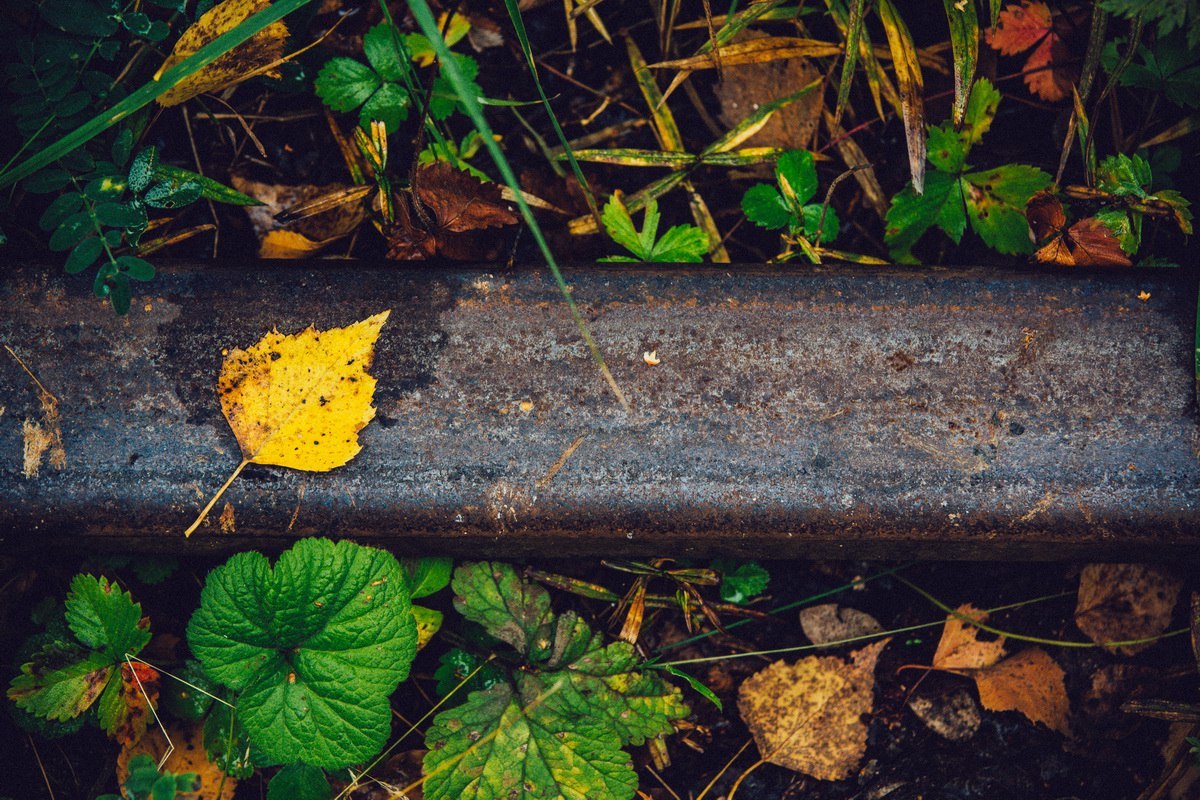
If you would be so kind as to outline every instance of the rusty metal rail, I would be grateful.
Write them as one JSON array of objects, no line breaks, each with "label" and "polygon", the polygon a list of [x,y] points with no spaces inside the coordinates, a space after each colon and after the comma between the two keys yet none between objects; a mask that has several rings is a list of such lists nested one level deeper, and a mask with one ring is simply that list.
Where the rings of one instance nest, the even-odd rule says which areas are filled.
[{"label": "rusty metal rail", "polygon": [[[33,476],[24,450],[31,426],[50,429],[35,383],[6,351],[0,353],[0,545],[12,550],[59,546],[191,552],[281,546],[294,537],[327,534],[385,543],[398,551],[505,557],[638,554],[904,558],[1196,558],[1200,547],[1200,461],[1192,375],[1194,285],[1162,270],[1106,274],[841,268],[571,269],[568,278],[632,410],[622,411],[601,381],[552,282],[542,271],[418,270],[398,266],[195,262],[168,266],[126,318],[117,318],[78,282],[45,265],[8,264],[0,278],[0,337],[58,400],[62,446],[49,442]],[[378,418],[361,434],[365,449],[346,467],[322,475],[249,467],[198,534],[185,541],[181,532],[237,463],[238,447],[221,414],[214,388],[224,349],[252,344],[268,331],[344,325],[385,308],[393,309],[376,354]]]}]

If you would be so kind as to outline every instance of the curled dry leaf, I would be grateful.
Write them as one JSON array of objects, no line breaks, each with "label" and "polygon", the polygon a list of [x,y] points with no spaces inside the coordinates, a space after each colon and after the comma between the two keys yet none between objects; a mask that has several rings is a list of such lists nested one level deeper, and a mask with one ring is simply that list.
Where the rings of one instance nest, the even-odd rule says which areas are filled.
[{"label": "curled dry leaf", "polygon": [[221,490],[216,494],[185,534],[191,535],[236,476],[250,463],[281,466],[307,471],[327,471],[344,465],[361,450],[357,434],[375,415],[373,401],[376,379],[367,372],[373,358],[376,339],[390,312],[386,311],[346,327],[319,331],[312,327],[291,336],[272,331],[249,349],[233,349],[225,359],[218,381],[218,393],[223,411],[242,449],[243,459]]},{"label": "curled dry leaf", "polygon": [[[1099,643],[1140,639],[1157,636],[1167,630],[1182,587],[1182,580],[1163,568],[1136,564],[1088,564],[1081,574],[1075,617],[1078,628],[1093,641]],[[1115,648],[1118,653],[1132,655],[1149,647],[1151,643]]]},{"label": "curled dry leaf", "polygon": [[[959,671],[985,668],[996,664],[1005,654],[1004,637],[989,641],[978,640],[979,629],[971,625],[958,616],[949,615],[931,665],[935,669],[949,671]],[[988,612],[974,608],[971,604],[965,604],[956,609],[957,614],[982,623],[987,621]]]},{"label": "curled dry leaf", "polygon": [[[221,90],[259,74],[279,77],[271,68],[280,61],[288,33],[286,25],[280,20],[269,25],[244,43],[191,75],[158,97],[159,104],[168,107],[180,104],[200,94]],[[219,36],[230,31],[246,19],[268,7],[271,0],[225,0],[206,12],[181,35],[170,55],[156,74],[156,78],[173,65],[185,59]]]},{"label": "curled dry leaf", "polygon": [[1023,68],[1024,80],[1031,93],[1051,102],[1061,101],[1071,96],[1074,79],[1070,64],[1072,59],[1062,35],[1070,26],[1064,18],[1055,19],[1047,5],[1042,2],[1023,2],[1018,5],[1007,5],[999,14],[996,27],[986,32],[987,43],[1003,55],[1014,56],[1032,48]]},{"label": "curled dry leaf", "polygon": [[1029,648],[989,668],[976,671],[974,677],[983,707],[995,711],[1016,710],[1035,723],[1040,723],[1064,735],[1069,735],[1068,719],[1069,702],[1065,687],[1064,672],[1046,652],[1038,648]]},{"label": "curled dry leaf", "polygon": [[[237,787],[237,780],[224,774],[218,767],[209,760],[203,742],[203,722],[173,722],[166,724],[166,731],[175,747],[161,768],[176,774],[195,773],[199,779],[199,785],[195,792],[183,792],[175,794],[176,800],[231,800]],[[128,764],[133,757],[140,754],[149,754],[157,763],[167,751],[168,745],[162,729],[155,726],[137,744],[122,749],[118,756],[116,772],[119,783],[123,785],[128,775]]]},{"label": "curled dry leaf", "polygon": [[502,242],[500,237],[486,233],[486,229],[516,224],[518,217],[502,199],[500,189],[496,184],[484,182],[444,162],[418,168],[412,192],[396,204],[396,222],[385,230],[389,245],[388,258],[405,261],[429,259],[438,256],[458,260],[490,260],[498,255]]},{"label": "curled dry leaf", "polygon": [[880,633],[884,629],[875,618],[865,612],[833,603],[829,603],[803,608],[799,614],[799,620],[804,633],[814,644],[821,645],[832,642],[840,642],[857,637]]},{"label": "curled dry leaf", "polygon": [[352,188],[347,184],[305,185],[291,186],[262,183],[234,175],[230,180],[235,189],[261,201],[263,205],[246,207],[246,211],[260,243],[258,255],[262,258],[304,258],[354,231],[364,219],[365,210],[360,199],[336,205],[328,210],[299,219],[286,225],[275,220],[277,215],[324,197],[329,197]]},{"label": "curled dry leaf", "polygon": [[753,735],[763,760],[825,780],[841,780],[853,774],[866,750],[867,727],[862,718],[873,708],[874,671],[881,651],[891,639],[883,639],[851,654],[849,663],[836,656],[807,657],[791,665],[779,660],[744,681],[739,690],[738,705],[740,713]]}]

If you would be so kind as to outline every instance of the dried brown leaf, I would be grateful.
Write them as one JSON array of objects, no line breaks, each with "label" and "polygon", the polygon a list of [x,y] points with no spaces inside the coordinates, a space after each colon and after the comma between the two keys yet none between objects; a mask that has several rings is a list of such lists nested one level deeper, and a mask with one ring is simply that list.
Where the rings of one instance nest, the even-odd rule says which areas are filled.
[{"label": "dried brown leaf", "polygon": [[974,677],[983,707],[995,711],[1016,710],[1035,723],[1039,723],[1068,736],[1069,701],[1066,693],[1063,670],[1046,652],[1038,648],[1029,648],[989,668],[976,671]]},{"label": "dried brown leaf", "polygon": [[439,163],[422,167],[418,170],[411,195],[396,203],[396,222],[385,230],[389,246],[388,257],[397,260],[424,260],[438,256],[458,260],[489,260],[497,256],[502,239],[486,230],[517,223],[518,217],[502,199],[500,188],[496,184],[484,182],[445,163]]},{"label": "dried brown leaf", "polygon": [[[947,618],[932,664],[935,669],[950,671],[978,669],[989,667],[997,663],[1005,654],[1003,637],[990,641],[978,640],[979,630],[954,614]],[[980,623],[986,622],[988,615],[986,611],[977,609],[968,603],[956,609],[957,614]]]},{"label": "dried brown leaf", "polygon": [[[1078,628],[1093,641],[1099,643],[1147,638],[1159,635],[1167,630],[1183,584],[1179,578],[1163,568],[1137,564],[1088,564],[1081,574],[1075,617]],[[1147,648],[1151,643],[1116,648],[1116,652],[1131,655]]]}]

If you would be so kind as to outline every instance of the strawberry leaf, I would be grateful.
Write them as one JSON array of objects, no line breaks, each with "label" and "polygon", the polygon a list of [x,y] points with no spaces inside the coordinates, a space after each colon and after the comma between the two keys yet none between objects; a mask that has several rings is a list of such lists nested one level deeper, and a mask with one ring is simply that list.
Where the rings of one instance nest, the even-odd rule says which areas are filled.
[{"label": "strawberry leaf", "polygon": [[693,225],[679,225],[671,227],[654,246],[650,261],[661,263],[701,263],[708,251],[708,238],[704,231]]},{"label": "strawberry leaf", "polygon": [[126,653],[135,654],[149,642],[150,636],[148,624],[142,625],[141,606],[133,601],[131,595],[112,584],[104,577],[97,578],[89,575],[78,575],[73,579],[66,603],[66,621],[73,634],[85,645],[98,650],[113,663],[124,659]]},{"label": "strawberry leaf", "polygon": [[783,228],[789,224],[793,218],[791,211],[783,197],[775,187],[767,184],[756,184],[746,191],[742,200],[742,208],[748,219],[760,227],[772,230]]},{"label": "strawberry leaf", "polygon": [[776,166],[776,176],[782,195],[793,209],[799,209],[815,195],[819,183],[812,153],[805,150],[793,150],[785,153],[778,158]]},{"label": "strawberry leaf", "polygon": [[318,96],[327,106],[336,111],[350,111],[362,104],[381,86],[381,80],[378,74],[368,66],[349,58],[340,57],[331,59],[322,67],[314,83],[314,88]]},{"label": "strawberry leaf", "polygon": [[390,731],[389,695],[407,674],[416,650],[416,635],[407,584],[396,558],[384,551],[344,541],[336,544],[324,539],[304,539],[280,556],[274,568],[260,553],[237,554],[208,575],[198,609],[188,625],[188,641],[208,676],[238,692],[237,713],[255,746],[276,763],[302,762],[333,769],[365,760],[380,750]]},{"label": "strawberry leaf", "polygon": [[520,578],[510,565],[484,562],[460,566],[454,574],[455,606],[467,619],[482,625],[490,635],[514,646],[525,658],[528,665],[486,690],[472,692],[464,704],[438,714],[426,735],[425,796],[431,800],[477,800],[596,796],[624,800],[633,796],[638,784],[629,756],[621,748],[673,730],[672,721],[688,714],[678,691],[651,670],[638,670],[638,657],[628,643],[603,644],[602,637],[572,612],[554,617],[546,590]]}]

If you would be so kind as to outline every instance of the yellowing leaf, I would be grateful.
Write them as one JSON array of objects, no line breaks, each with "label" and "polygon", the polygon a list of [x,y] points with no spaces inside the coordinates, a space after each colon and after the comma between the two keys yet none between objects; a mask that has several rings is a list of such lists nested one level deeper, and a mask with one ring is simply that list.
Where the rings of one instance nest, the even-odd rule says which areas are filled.
[{"label": "yellowing leaf", "polygon": [[118,756],[116,770],[118,782],[124,784],[129,772],[129,762],[135,755],[148,754],[158,763],[168,751],[170,741],[174,746],[160,768],[176,774],[195,773],[200,781],[194,791],[180,792],[175,793],[176,800],[231,800],[237,787],[238,781],[222,772],[218,766],[209,760],[203,740],[203,722],[179,722],[173,721],[167,724],[166,729],[155,726],[138,743],[123,748]]},{"label": "yellowing leaf", "polygon": [[890,639],[884,639],[851,654],[850,665],[837,656],[807,657],[791,665],[779,660],[747,679],[739,689],[738,706],[742,717],[751,731],[764,761],[798,771],[823,780],[841,780],[853,774],[866,750],[867,728],[863,718],[873,707],[874,669],[880,653]]},{"label": "yellowing leaf", "polygon": [[[202,93],[218,91],[259,74],[278,75],[271,70],[280,60],[288,34],[287,26],[280,20],[268,26],[241,45],[183,80],[158,97],[158,102],[165,107],[177,105]],[[181,35],[170,55],[156,74],[156,78],[173,65],[193,54],[202,47],[270,5],[270,0],[224,0],[205,13]]]},{"label": "yellowing leaf", "polygon": [[245,466],[250,463],[274,465],[309,471],[327,471],[345,464],[361,450],[357,434],[376,414],[372,403],[376,380],[366,371],[372,362],[375,341],[390,312],[386,311],[346,327],[320,331],[312,327],[292,336],[273,331],[247,350],[235,349],[226,357],[217,385],[222,409],[242,449],[243,461],[185,534],[191,536],[218,499]]},{"label": "yellowing leaf", "polygon": [[1067,719],[1069,708],[1069,702],[1065,687],[1064,672],[1045,651],[1032,647],[991,667],[978,671],[973,675],[979,692],[981,704],[987,709],[997,711],[1016,710],[1035,723],[1041,723],[1066,736],[1069,732]]},{"label": "yellowing leaf", "polygon": [[440,611],[423,606],[414,604],[411,610],[416,621],[417,631],[417,650],[423,649],[440,629],[443,621],[443,615]]}]

